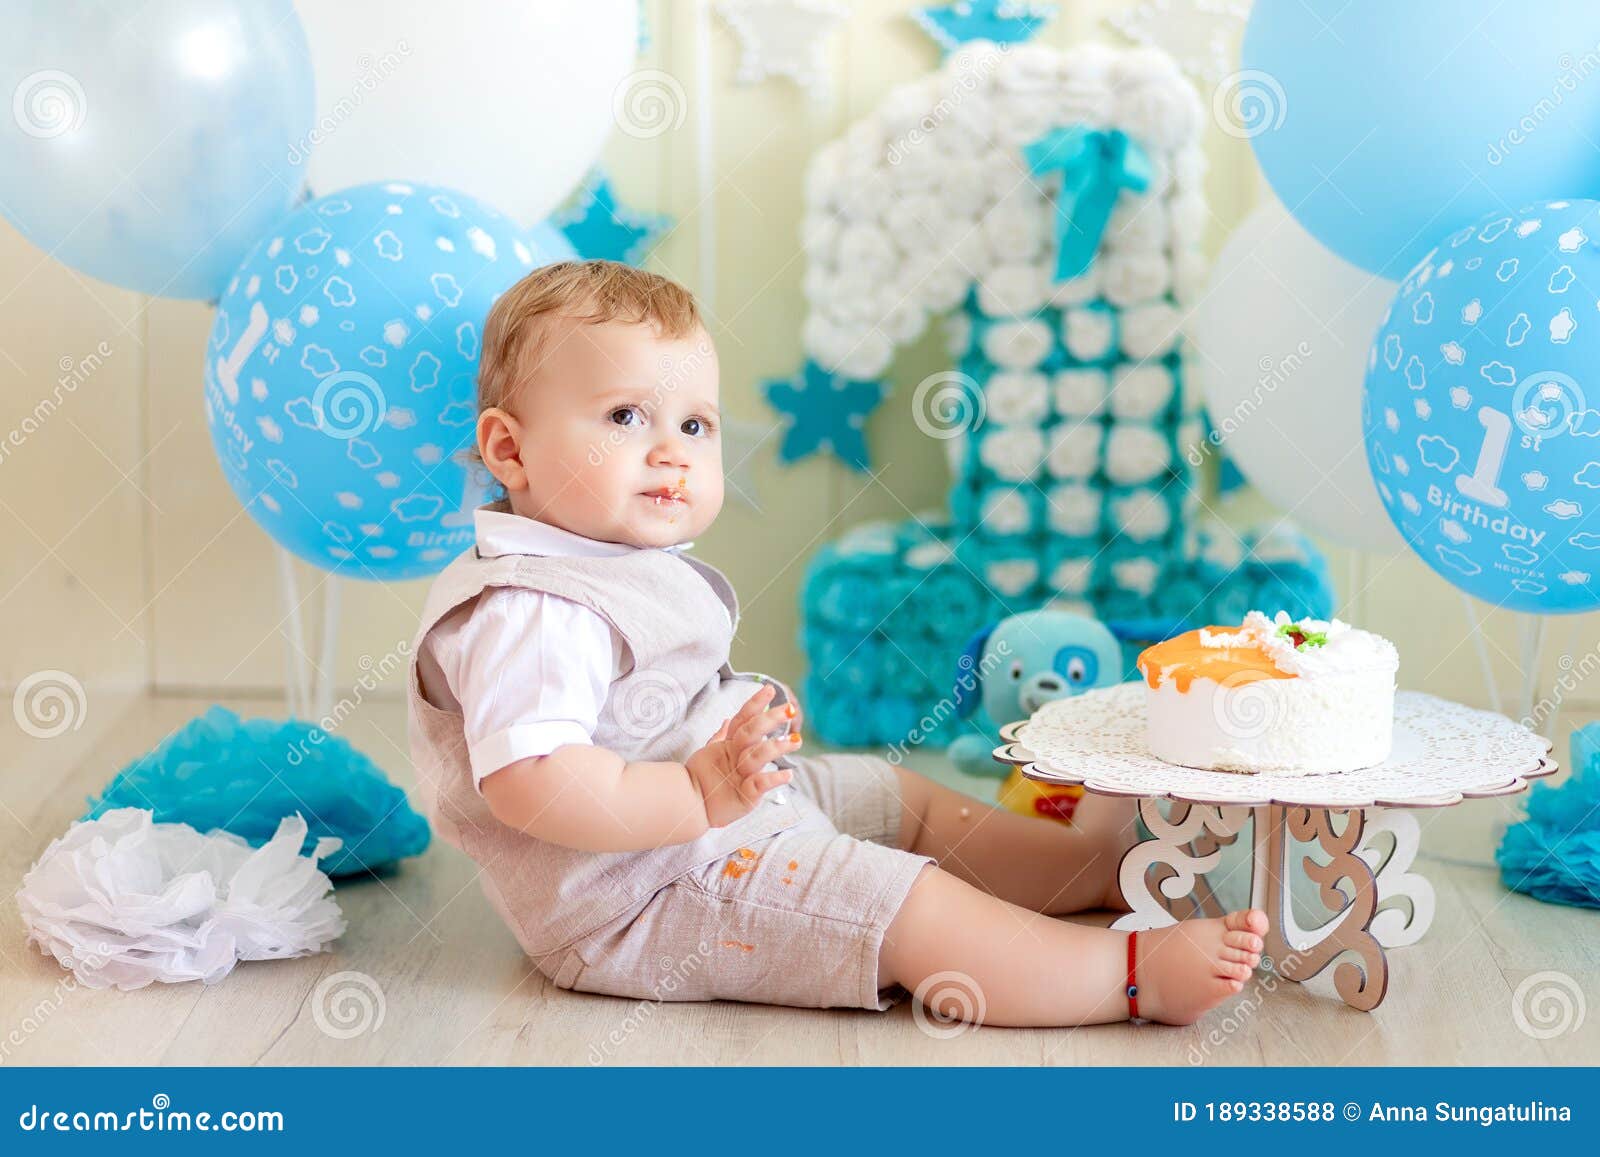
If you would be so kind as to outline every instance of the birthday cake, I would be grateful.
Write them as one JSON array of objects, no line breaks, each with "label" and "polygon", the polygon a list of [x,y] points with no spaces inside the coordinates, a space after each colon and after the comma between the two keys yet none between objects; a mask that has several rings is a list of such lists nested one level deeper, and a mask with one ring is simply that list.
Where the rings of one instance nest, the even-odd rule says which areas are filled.
[{"label": "birthday cake", "polygon": [[1145,649],[1136,662],[1146,684],[1147,738],[1151,753],[1163,761],[1194,768],[1240,773],[1321,774],[1349,771],[1378,764],[1388,757],[1392,738],[1397,649],[1387,639],[1337,620],[1292,620],[1280,611],[1274,620],[1253,610],[1238,628],[1214,626],[1191,631]]}]

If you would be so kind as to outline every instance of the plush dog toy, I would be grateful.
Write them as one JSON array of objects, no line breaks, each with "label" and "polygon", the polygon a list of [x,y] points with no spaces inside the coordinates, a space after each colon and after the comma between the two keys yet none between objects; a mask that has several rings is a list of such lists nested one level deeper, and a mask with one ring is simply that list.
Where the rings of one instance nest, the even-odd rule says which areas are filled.
[{"label": "plush dog toy", "polygon": [[960,717],[974,717],[981,733],[959,736],[947,750],[957,769],[972,775],[1005,778],[998,801],[1013,811],[1069,822],[1083,791],[1082,787],[1047,785],[1028,779],[1017,769],[995,761],[993,750],[1002,743],[998,728],[1015,720],[1028,718],[1046,702],[1095,688],[1112,686],[1123,681],[1123,654],[1118,638],[1158,639],[1170,636],[1176,624],[1147,622],[1111,624],[1063,610],[1047,608],[1013,615],[979,631],[968,641],[959,660],[955,689],[955,706]]}]

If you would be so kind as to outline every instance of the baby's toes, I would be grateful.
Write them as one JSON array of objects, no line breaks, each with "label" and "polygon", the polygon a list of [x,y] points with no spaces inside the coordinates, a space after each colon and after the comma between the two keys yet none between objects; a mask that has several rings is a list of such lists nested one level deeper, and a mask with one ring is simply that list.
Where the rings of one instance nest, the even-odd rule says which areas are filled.
[{"label": "baby's toes", "polygon": [[1224,917],[1224,927],[1231,931],[1247,932],[1262,935],[1267,931],[1268,923],[1266,915],[1262,910],[1253,908],[1226,913]]},{"label": "baby's toes", "polygon": [[1219,959],[1215,965],[1216,975],[1232,980],[1244,981],[1251,977],[1253,970],[1248,964]]},{"label": "baby's toes", "polygon": [[1260,959],[1260,953],[1239,948],[1225,947],[1220,951],[1220,958],[1226,961],[1243,964],[1253,968],[1259,965]]},{"label": "baby's toes", "polygon": [[1223,933],[1223,944],[1228,947],[1250,952],[1260,952],[1263,946],[1263,941],[1261,937],[1250,932],[1229,930]]}]

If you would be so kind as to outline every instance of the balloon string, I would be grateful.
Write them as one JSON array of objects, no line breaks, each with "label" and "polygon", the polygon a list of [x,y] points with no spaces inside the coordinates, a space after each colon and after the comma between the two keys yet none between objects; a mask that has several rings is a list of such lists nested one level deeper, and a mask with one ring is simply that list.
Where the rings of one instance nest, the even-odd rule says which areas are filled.
[{"label": "balloon string", "polygon": [[1527,613],[1518,621],[1522,647],[1522,686],[1521,719],[1528,724],[1533,724],[1534,701],[1538,683],[1538,664],[1543,642],[1545,623],[1543,617]]},{"label": "balloon string", "polygon": [[320,646],[320,656],[316,676],[315,709],[316,718],[322,719],[330,715],[332,707],[332,673],[335,665],[340,604],[340,580],[336,574],[329,574],[324,577],[324,594]]},{"label": "balloon string", "polygon": [[287,549],[280,546],[277,549],[280,586],[288,628],[285,632],[285,690],[287,711],[290,718],[304,718],[309,706],[309,693],[305,668],[303,644],[304,634],[292,558]]},{"label": "balloon string", "polygon": [[700,0],[695,9],[695,46],[697,103],[696,151],[699,204],[697,211],[699,301],[707,316],[716,321],[716,239],[715,180],[713,130],[713,93],[711,17],[709,0]]},{"label": "balloon string", "polygon": [[1498,713],[1503,711],[1502,700],[1480,621],[1477,617],[1471,597],[1464,591],[1460,591],[1460,596],[1465,614],[1468,620],[1473,641],[1479,657],[1480,665],[1492,709]]}]

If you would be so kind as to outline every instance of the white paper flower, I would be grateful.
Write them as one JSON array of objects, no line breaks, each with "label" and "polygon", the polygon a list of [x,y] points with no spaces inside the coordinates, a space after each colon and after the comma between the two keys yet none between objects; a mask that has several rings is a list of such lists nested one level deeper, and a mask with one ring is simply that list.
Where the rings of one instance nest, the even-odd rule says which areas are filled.
[{"label": "white paper flower", "polygon": [[1053,280],[1054,271],[1051,267],[1052,280],[1049,289],[1049,303],[1054,306],[1061,307],[1084,304],[1098,297],[1100,293],[1099,265],[1095,264],[1078,276],[1059,282]]},{"label": "white paper flower", "polygon": [[1106,249],[1101,254],[1102,288],[1106,299],[1114,305],[1125,307],[1145,303],[1166,293],[1171,284],[1171,269],[1169,259],[1162,251]]},{"label": "white paper flower", "polygon": [[1052,529],[1061,534],[1077,537],[1084,537],[1097,534],[1102,510],[1103,495],[1101,489],[1079,484],[1066,484],[1052,487],[1048,494],[1047,518]]},{"label": "white paper flower", "polygon": [[1151,480],[1170,465],[1171,455],[1166,438],[1156,429],[1135,423],[1120,422],[1113,424],[1106,440],[1105,461],[1105,474],[1112,482],[1119,485],[1134,485]]},{"label": "white paper flower", "polygon": [[16,897],[29,938],[91,988],[139,989],[153,982],[220,981],[241,960],[295,957],[323,951],[346,929],[327,878],[315,862],[338,848],[339,840],[321,839],[310,856],[299,855],[308,827],[298,815],[285,817],[271,840],[258,850],[226,831],[202,834],[185,824],[155,824],[148,809],[112,809],[96,820],[75,822],[62,837],[52,842],[24,878]]},{"label": "white paper flower", "polygon": [[1109,403],[1110,412],[1117,419],[1149,420],[1165,409],[1172,400],[1174,385],[1172,376],[1166,367],[1158,362],[1137,364],[1124,364],[1117,367],[1113,374]]},{"label": "white paper flower", "polygon": [[1026,479],[1035,471],[1044,455],[1044,437],[1039,429],[1032,427],[993,427],[982,431],[979,452],[980,461],[1002,480],[1017,482]]},{"label": "white paper flower", "polygon": [[986,356],[999,367],[1013,369],[1027,369],[1038,365],[1049,352],[1052,344],[1049,327],[1043,321],[1029,320],[997,323],[988,326],[983,336],[983,346]]},{"label": "white paper flower", "polygon": [[1053,588],[1068,596],[1081,596],[1087,592],[1092,574],[1093,566],[1090,559],[1066,559],[1058,563],[1051,572],[1049,581]]},{"label": "white paper flower", "polygon": [[1112,517],[1118,529],[1133,540],[1143,542],[1163,535],[1171,527],[1171,509],[1159,492],[1154,490],[1139,490],[1114,499],[1111,504]]},{"label": "white paper flower", "polygon": [[1171,302],[1157,301],[1131,307],[1122,313],[1120,328],[1120,341],[1122,352],[1132,359],[1150,359],[1162,357],[1172,349],[1177,340],[1184,315]]},{"label": "white paper flower", "polygon": [[1076,423],[1064,423],[1054,429],[1046,465],[1052,477],[1064,479],[1081,479],[1093,474],[1099,463],[1103,429],[1097,421]]},{"label": "white paper flower", "polygon": [[1038,264],[1011,263],[994,266],[979,283],[978,296],[979,307],[987,316],[1002,318],[1020,318],[1032,316],[1044,306],[1048,296],[1049,274],[1045,267]]},{"label": "white paper flower", "polygon": [[1058,371],[1053,378],[1053,400],[1056,413],[1065,418],[1083,418],[1097,415],[1104,407],[1109,389],[1109,378],[1105,371],[1095,368],[1082,367]]},{"label": "white paper flower", "polygon": [[1062,343],[1073,358],[1085,362],[1102,360],[1110,353],[1115,334],[1115,327],[1112,315],[1109,310],[1085,307],[1064,310],[1062,316]]},{"label": "white paper flower", "polygon": [[880,283],[896,271],[899,256],[895,245],[881,225],[854,223],[843,227],[838,238],[838,262],[841,268],[872,283]]},{"label": "white paper flower", "polygon": [[1111,568],[1114,579],[1118,586],[1127,591],[1146,596],[1152,593],[1160,573],[1160,565],[1153,559],[1127,559],[1115,562]]},{"label": "white paper flower", "polygon": [[1024,535],[1031,527],[1031,516],[1026,498],[1015,487],[993,490],[984,497],[981,528],[989,534],[1004,536]]},{"label": "white paper flower", "polygon": [[1004,596],[1015,597],[1032,587],[1038,578],[1038,564],[1029,558],[990,562],[984,571],[989,585]]},{"label": "white paper flower", "polygon": [[1048,413],[1049,383],[1045,375],[1035,371],[1000,371],[991,375],[985,385],[985,413],[988,421],[1003,424],[1039,423]]}]

